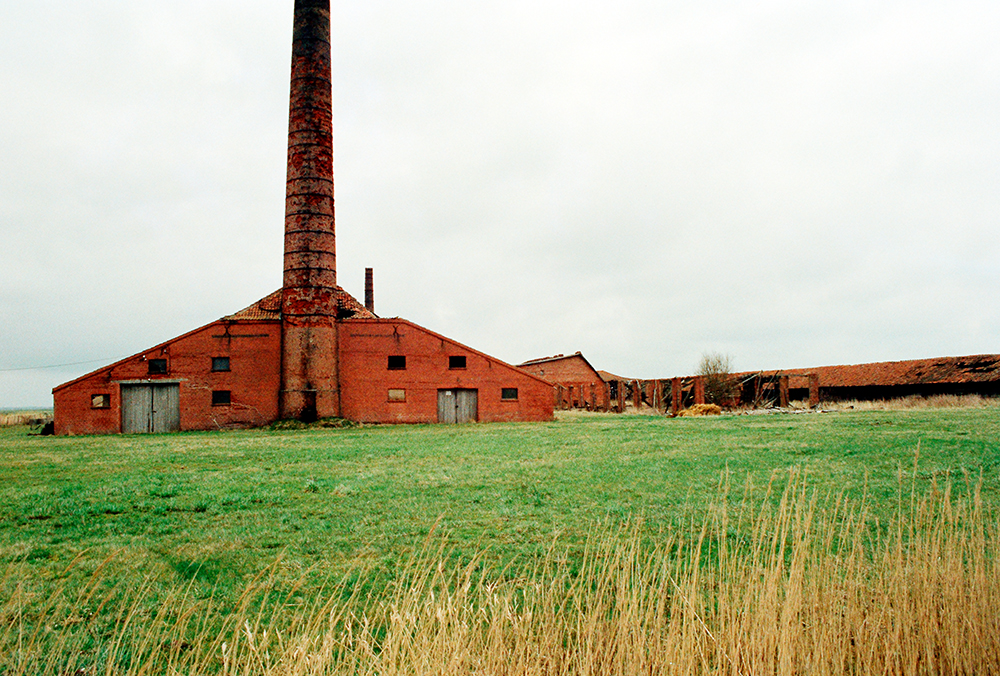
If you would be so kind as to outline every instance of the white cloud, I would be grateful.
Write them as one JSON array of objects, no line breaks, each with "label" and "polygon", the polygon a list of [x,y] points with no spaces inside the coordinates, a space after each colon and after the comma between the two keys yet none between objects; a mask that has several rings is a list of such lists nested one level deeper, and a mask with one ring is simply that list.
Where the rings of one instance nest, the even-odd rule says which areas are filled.
[{"label": "white cloud", "polygon": [[[333,7],[338,255],[341,284],[360,293],[364,266],[375,266],[379,312],[411,319],[510,361],[582,349],[597,367],[642,378],[689,373],[705,350],[729,351],[740,368],[784,367],[998,351],[1000,321],[991,292],[1000,280],[996,237],[1000,140],[994,116],[1000,102],[1000,8],[985,2],[626,2],[402,3],[385,0]],[[284,144],[291,3],[128,3],[106,0],[82,6],[45,2],[0,7],[0,59],[16,67],[0,71],[0,228],[0,305],[2,369],[131,353],[241,307],[280,285]],[[38,372],[0,389],[0,406],[38,402]]]}]

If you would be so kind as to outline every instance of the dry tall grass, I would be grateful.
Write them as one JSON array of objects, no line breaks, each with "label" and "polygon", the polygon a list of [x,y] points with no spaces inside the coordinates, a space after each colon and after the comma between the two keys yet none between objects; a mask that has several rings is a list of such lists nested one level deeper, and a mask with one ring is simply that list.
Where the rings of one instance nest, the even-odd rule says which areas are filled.
[{"label": "dry tall grass", "polygon": [[980,408],[1000,406],[1000,398],[994,397],[986,397],[977,394],[967,395],[958,395],[940,394],[938,395],[922,396],[916,395],[892,399],[870,400],[847,400],[839,402],[823,402],[820,407],[826,410],[877,410],[892,411],[937,408]]},{"label": "dry tall grass", "polygon": [[52,419],[52,413],[40,411],[17,411],[19,412],[0,413],[0,428],[27,425],[35,425],[42,424]]},{"label": "dry tall grass", "polygon": [[691,533],[652,537],[637,523],[623,535],[611,528],[597,529],[582,558],[568,561],[559,544],[525,573],[485,573],[477,560],[456,571],[445,566],[446,553],[432,548],[415,558],[393,586],[379,595],[365,596],[337,585],[309,606],[291,605],[291,596],[274,600],[268,570],[248,585],[238,608],[214,622],[211,600],[195,600],[183,589],[160,601],[155,611],[143,611],[145,589],[98,589],[114,576],[110,564],[97,569],[84,590],[32,603],[29,582],[18,578],[18,567],[8,569],[2,583],[7,596],[0,612],[0,674],[377,674],[381,676],[433,674],[977,674],[1000,673],[1000,569],[996,557],[999,533],[993,515],[984,514],[976,485],[959,498],[946,485],[919,499],[903,498],[891,523],[878,523],[864,505],[819,496],[799,479],[773,500],[728,510],[724,498]]}]

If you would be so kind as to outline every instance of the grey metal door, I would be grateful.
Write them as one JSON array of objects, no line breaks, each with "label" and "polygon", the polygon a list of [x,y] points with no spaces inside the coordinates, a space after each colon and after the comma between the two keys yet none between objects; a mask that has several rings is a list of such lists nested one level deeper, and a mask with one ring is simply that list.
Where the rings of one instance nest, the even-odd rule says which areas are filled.
[{"label": "grey metal door", "polygon": [[153,384],[122,385],[121,391],[122,401],[122,432],[127,433],[155,433],[179,431],[179,385],[175,383]]},{"label": "grey metal door", "polygon": [[438,391],[438,423],[455,423],[476,422],[478,414],[478,391],[473,389],[451,389]]}]

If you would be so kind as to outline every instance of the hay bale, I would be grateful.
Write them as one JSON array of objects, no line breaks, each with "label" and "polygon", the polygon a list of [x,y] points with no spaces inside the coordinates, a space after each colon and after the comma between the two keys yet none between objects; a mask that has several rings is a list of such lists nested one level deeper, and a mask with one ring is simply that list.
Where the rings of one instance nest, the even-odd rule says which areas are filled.
[{"label": "hay bale", "polygon": [[721,407],[715,404],[697,404],[689,408],[683,410],[679,412],[678,416],[690,417],[716,415],[720,415],[722,411]]}]

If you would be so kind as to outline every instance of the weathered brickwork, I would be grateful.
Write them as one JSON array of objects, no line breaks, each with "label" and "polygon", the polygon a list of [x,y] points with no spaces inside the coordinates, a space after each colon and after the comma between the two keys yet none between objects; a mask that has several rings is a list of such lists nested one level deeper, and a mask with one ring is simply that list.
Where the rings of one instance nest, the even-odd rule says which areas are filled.
[{"label": "weathered brickwork", "polygon": [[[240,322],[218,321],[60,386],[54,389],[55,434],[82,434],[117,433],[122,431],[122,387],[130,384],[175,383],[179,386],[179,421],[181,430],[203,430],[264,425],[278,418],[279,361],[281,328],[279,322]],[[230,404],[213,405],[213,392],[230,392]],[[165,373],[150,373],[150,360],[165,360]],[[107,408],[94,408],[94,395],[108,395]],[[227,359],[228,370],[213,370],[213,359]]]},{"label": "weathered brickwork", "polygon": [[294,7],[292,59],[290,84],[282,311],[283,315],[281,411],[283,417],[309,420],[340,415],[337,334],[337,294],[332,129],[332,92],[329,0],[296,0]]},{"label": "weathered brickwork", "polygon": [[[177,384],[179,388],[179,430],[206,430],[265,425],[279,419],[280,359],[280,321],[222,321],[221,320],[54,389],[56,434],[118,433],[123,431],[122,387],[137,384]],[[405,320],[356,318],[336,322],[340,347],[342,417],[370,423],[438,423],[438,397],[441,390],[469,389],[477,392],[476,422],[551,420],[553,415],[552,385],[515,367]],[[166,359],[166,373],[150,374],[149,360]],[[213,404],[213,392],[229,392],[229,403]],[[95,394],[109,396],[107,408],[93,408]],[[405,367],[389,369],[389,357],[405,357]],[[451,357],[464,357],[464,367],[452,368]],[[229,371],[212,370],[221,357]]]},{"label": "weathered brickwork", "polygon": [[547,381],[556,387],[554,394],[555,406],[562,408],[582,408],[607,410],[611,403],[605,382],[599,374],[579,351],[571,355],[561,355],[528,361],[518,365],[518,367]]},{"label": "weathered brickwork", "polygon": [[[519,369],[410,322],[399,319],[355,319],[343,323],[341,337],[342,406],[345,418],[367,422],[423,423],[437,422],[439,390],[472,389],[478,392],[478,422],[551,420],[553,416],[553,398],[550,384]],[[451,357],[464,357],[464,366],[451,368]],[[389,390],[395,390],[394,399],[390,399]],[[405,366],[401,366],[400,356],[405,358]],[[390,356],[396,358],[390,369]],[[508,391],[508,399],[503,397],[505,387]]]}]

